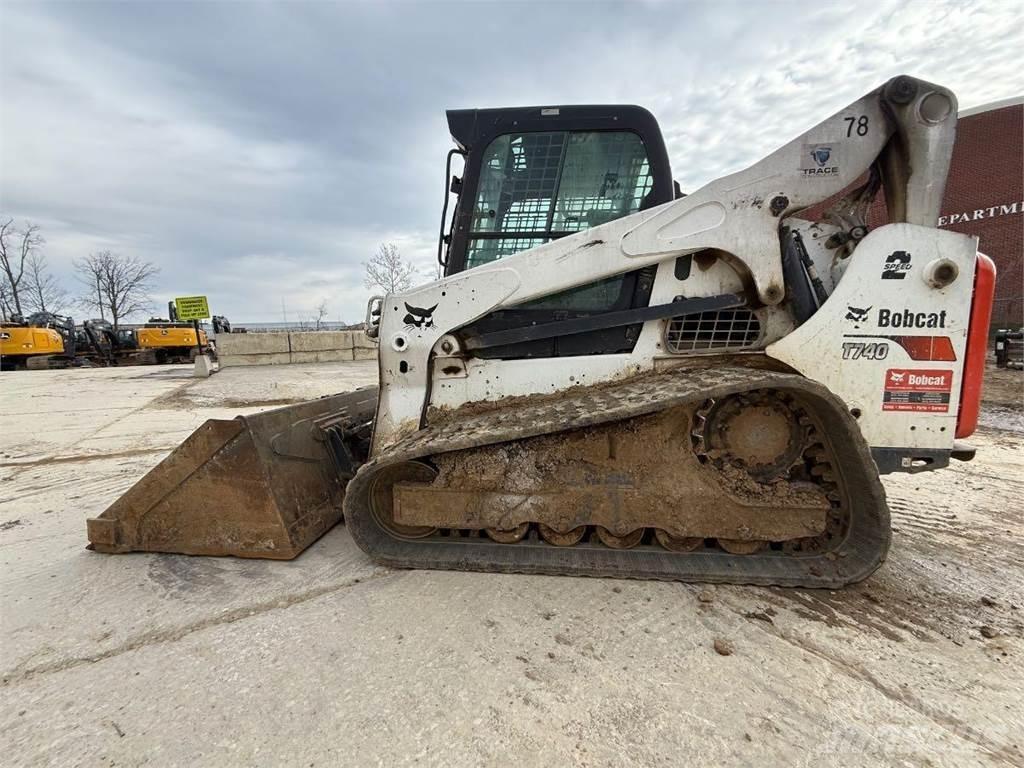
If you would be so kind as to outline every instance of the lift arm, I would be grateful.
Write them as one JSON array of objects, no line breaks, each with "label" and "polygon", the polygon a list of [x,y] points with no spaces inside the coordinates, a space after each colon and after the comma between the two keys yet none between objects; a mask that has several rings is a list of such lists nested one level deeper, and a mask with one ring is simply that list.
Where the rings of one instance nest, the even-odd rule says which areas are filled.
[{"label": "lift arm", "polygon": [[859,99],[743,171],[719,178],[687,197],[534,248],[402,294],[387,296],[380,307],[381,393],[372,447],[376,450],[400,434],[420,427],[429,397],[431,354],[443,336],[499,308],[520,304],[697,251],[712,249],[729,255],[746,270],[758,300],[765,305],[780,305],[786,294],[779,240],[781,221],[800,210],[826,201],[866,176],[866,194],[883,187],[894,221],[934,227],[938,214],[955,136],[956,98],[947,89],[902,75]]}]

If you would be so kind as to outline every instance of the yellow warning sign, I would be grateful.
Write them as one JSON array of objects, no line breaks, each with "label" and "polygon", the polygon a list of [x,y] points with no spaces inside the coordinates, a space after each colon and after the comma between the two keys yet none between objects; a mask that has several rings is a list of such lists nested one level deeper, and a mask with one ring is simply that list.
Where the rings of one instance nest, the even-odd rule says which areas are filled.
[{"label": "yellow warning sign", "polygon": [[179,297],[175,298],[175,302],[178,319],[184,321],[206,319],[210,317],[210,313],[206,296],[192,296],[188,297]]}]

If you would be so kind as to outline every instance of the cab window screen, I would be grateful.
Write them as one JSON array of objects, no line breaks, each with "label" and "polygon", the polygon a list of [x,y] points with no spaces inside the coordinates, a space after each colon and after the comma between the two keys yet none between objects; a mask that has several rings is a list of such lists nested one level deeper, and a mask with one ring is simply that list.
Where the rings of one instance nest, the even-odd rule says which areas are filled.
[{"label": "cab window screen", "polygon": [[470,242],[467,254],[467,268],[497,260],[510,255],[529,249],[547,242],[549,238],[513,237],[505,237],[492,239],[475,239]]},{"label": "cab window screen", "polygon": [[643,143],[636,134],[625,132],[606,133],[570,133],[554,208],[551,229],[556,232],[570,233],[600,225],[637,211],[653,184]]},{"label": "cab window screen", "polygon": [[[470,268],[575,232],[602,224],[638,210],[653,184],[643,142],[631,131],[511,133],[497,138],[484,151],[477,196],[473,213],[466,267]],[[608,284],[597,292],[603,301],[612,291]],[[573,293],[582,297],[587,290],[577,289]]]},{"label": "cab window screen", "polygon": [[551,205],[555,194],[567,136],[563,131],[499,136],[489,145],[483,157],[478,194],[471,227],[471,233],[526,232],[546,233],[550,229]]}]

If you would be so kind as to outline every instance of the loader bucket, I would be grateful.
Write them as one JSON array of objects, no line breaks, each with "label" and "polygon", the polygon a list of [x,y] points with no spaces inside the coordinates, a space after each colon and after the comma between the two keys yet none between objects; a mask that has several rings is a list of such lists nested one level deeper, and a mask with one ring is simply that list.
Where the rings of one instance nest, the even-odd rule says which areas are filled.
[{"label": "loader bucket", "polygon": [[210,419],[99,516],[86,521],[90,549],[108,554],[138,551],[280,559],[292,559],[341,519],[344,487],[362,457],[348,448],[358,443],[356,430],[372,421],[378,389],[367,388],[229,420]]}]

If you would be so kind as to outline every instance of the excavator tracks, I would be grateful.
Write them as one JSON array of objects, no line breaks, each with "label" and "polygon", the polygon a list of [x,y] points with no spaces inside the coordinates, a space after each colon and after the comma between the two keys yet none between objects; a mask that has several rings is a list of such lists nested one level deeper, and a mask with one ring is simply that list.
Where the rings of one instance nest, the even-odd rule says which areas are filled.
[{"label": "excavator tracks", "polygon": [[345,492],[345,521],[355,541],[377,561],[390,566],[834,588],[863,579],[881,565],[889,545],[889,518],[883,490],[868,448],[843,403],[818,384],[791,374],[737,367],[681,369],[516,402],[483,410],[460,409],[393,445],[361,467]]}]

